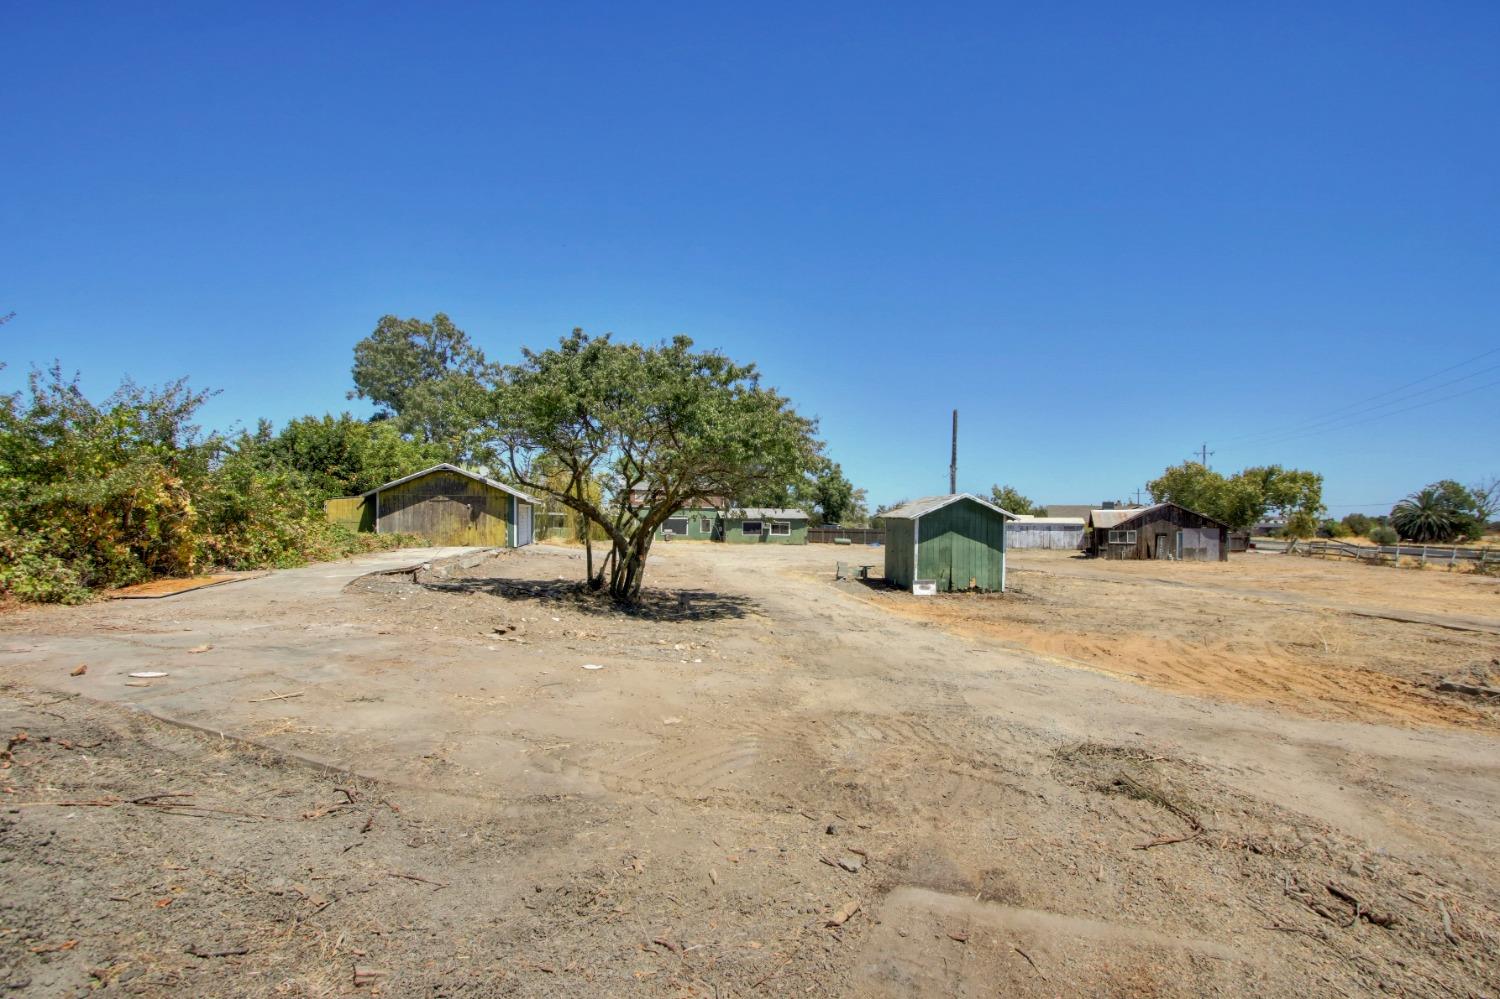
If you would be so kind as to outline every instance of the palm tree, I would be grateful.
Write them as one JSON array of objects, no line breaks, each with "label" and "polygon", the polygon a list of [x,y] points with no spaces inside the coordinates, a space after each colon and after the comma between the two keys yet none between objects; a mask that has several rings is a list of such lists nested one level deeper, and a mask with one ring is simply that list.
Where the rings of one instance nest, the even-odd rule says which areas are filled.
[{"label": "palm tree", "polygon": [[1437,488],[1429,486],[1404,499],[1393,508],[1390,517],[1391,523],[1403,538],[1423,542],[1446,541],[1457,533],[1457,512]]}]

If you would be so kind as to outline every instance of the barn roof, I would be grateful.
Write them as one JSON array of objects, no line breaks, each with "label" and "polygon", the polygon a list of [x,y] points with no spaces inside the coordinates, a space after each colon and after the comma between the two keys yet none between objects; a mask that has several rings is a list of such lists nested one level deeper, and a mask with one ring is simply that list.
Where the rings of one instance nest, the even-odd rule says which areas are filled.
[{"label": "barn roof", "polygon": [[1005,510],[986,500],[972,494],[962,493],[921,498],[913,500],[878,515],[881,518],[916,520],[928,514],[964,499],[971,500],[992,511],[1012,520],[1017,519],[1017,515]]},{"label": "barn roof", "polygon": [[503,491],[527,503],[536,504],[537,500],[527,494],[500,482],[448,463],[441,463],[383,484],[362,494],[366,497],[404,483],[439,471],[455,473]]},{"label": "barn roof", "polygon": [[1175,507],[1222,526],[1227,526],[1217,519],[1174,503],[1164,502],[1141,508],[1126,509],[1094,510],[1090,512],[1090,524],[1095,528],[1115,528],[1127,522],[1167,507]]},{"label": "barn roof", "polygon": [[728,516],[738,519],[754,520],[758,519],[805,520],[809,519],[808,515],[803,511],[797,509],[775,508],[760,508],[756,507],[742,508],[737,507],[730,510]]}]

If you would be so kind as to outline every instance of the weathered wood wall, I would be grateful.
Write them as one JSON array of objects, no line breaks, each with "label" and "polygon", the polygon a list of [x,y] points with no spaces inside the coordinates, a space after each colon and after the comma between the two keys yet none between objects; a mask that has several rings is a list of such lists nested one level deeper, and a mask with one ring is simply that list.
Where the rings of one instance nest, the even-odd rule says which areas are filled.
[{"label": "weathered wood wall", "polygon": [[327,500],[324,505],[325,517],[330,523],[341,525],[356,531],[374,531],[374,500],[367,501],[362,495],[352,497],[341,497]]},{"label": "weathered wood wall", "polygon": [[383,490],[373,498],[378,513],[377,530],[382,533],[411,533],[424,538],[429,544],[447,546],[509,546],[514,544],[514,504],[510,494],[467,477],[444,471],[434,472]]},{"label": "weathered wood wall", "polygon": [[1074,525],[1039,523],[1022,519],[1009,522],[1006,531],[1006,541],[1008,549],[1065,549],[1078,550],[1084,547],[1085,526],[1081,523]]},{"label": "weathered wood wall", "polygon": [[[1211,531],[1217,538],[1216,551],[1210,556],[1220,561],[1227,561],[1229,553],[1229,529],[1206,517],[1180,507],[1167,506],[1159,510],[1151,510],[1107,529],[1095,528],[1091,542],[1093,554],[1102,558],[1147,560],[1167,556],[1157,551],[1157,534],[1165,534],[1169,553],[1175,555],[1177,532]],[[1110,543],[1108,539],[1110,530],[1134,530],[1138,533],[1134,543]],[[1185,542],[1184,560],[1203,558]]]}]

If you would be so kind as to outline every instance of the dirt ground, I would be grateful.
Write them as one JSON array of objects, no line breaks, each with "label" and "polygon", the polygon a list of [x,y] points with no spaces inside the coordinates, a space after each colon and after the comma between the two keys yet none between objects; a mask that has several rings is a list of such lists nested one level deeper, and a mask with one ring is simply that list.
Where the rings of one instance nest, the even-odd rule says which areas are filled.
[{"label": "dirt ground", "polygon": [[1110,562],[1059,551],[1013,552],[1006,596],[945,595],[931,600],[876,587],[846,586],[895,613],[930,621],[959,632],[996,639],[1064,666],[1082,667],[1184,693],[1274,706],[1310,716],[1403,724],[1442,724],[1493,729],[1500,723],[1500,704],[1437,690],[1446,678],[1486,686],[1500,683],[1500,577],[1387,568],[1318,559],[1251,553],[1224,563]]},{"label": "dirt ground", "polygon": [[[1484,580],[1387,570],[1255,557],[1221,566],[1096,564],[1041,555],[1014,559],[1011,595],[926,601],[832,578],[832,565],[870,550],[674,544],[654,552],[647,607],[628,617],[576,591],[580,553],[542,547],[507,553],[406,552],[287,572],[159,600],[27,610],[0,619],[0,908],[0,983],[14,994],[520,996],[1495,995],[1500,969],[1500,760],[1491,708],[1430,690],[1430,673],[1450,675],[1497,654],[1496,590]],[[1282,680],[1242,690],[1222,664],[1233,653],[1244,675],[1275,668]],[[1140,668],[1165,632],[1173,666]],[[442,556],[426,570],[363,576]]]}]

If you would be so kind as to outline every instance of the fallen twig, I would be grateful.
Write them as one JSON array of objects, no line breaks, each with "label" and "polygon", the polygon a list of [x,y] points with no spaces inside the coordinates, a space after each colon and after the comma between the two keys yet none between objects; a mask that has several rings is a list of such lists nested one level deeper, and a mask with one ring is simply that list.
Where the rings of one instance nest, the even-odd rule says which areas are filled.
[{"label": "fallen twig", "polygon": [[304,690],[282,694],[276,693],[273,688],[272,692],[273,696],[271,696],[255,699],[250,699],[248,703],[260,703],[270,701],[284,700],[302,696],[307,692]]},{"label": "fallen twig", "polygon": [[417,875],[399,872],[386,872],[387,876],[433,885],[439,890],[450,886],[448,883],[433,881]]},{"label": "fallen twig", "polygon": [[1394,914],[1369,907],[1349,890],[1335,882],[1328,882],[1326,886],[1329,893],[1353,907],[1354,913],[1348,926],[1353,926],[1361,917],[1373,925],[1389,928],[1400,920]]},{"label": "fallen twig", "polygon": [[1028,953],[1018,946],[1013,944],[1013,949],[1028,962],[1036,973],[1044,980],[1048,980],[1047,977]]},{"label": "fallen twig", "polygon": [[186,953],[201,959],[216,958],[249,954],[249,947],[235,947],[216,950],[205,950],[190,944],[186,949]]}]

